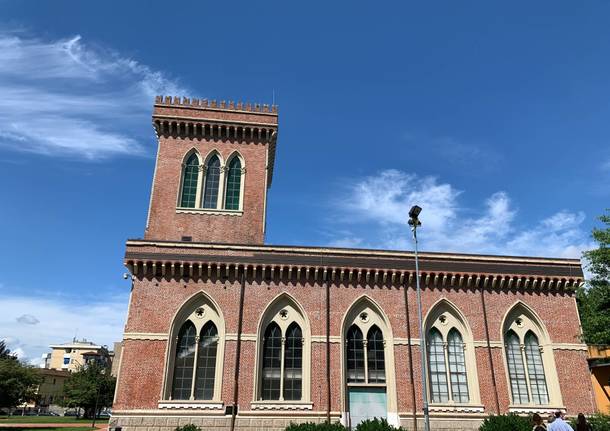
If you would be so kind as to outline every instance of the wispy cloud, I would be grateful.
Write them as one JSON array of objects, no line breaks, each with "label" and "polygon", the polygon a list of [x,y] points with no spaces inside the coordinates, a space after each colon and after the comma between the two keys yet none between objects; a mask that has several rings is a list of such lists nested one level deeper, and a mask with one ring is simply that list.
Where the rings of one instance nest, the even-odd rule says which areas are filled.
[{"label": "wispy cloud", "polygon": [[86,45],[80,36],[54,41],[26,37],[21,33],[0,32],[0,131],[0,145],[11,150],[31,152],[53,156],[76,156],[91,160],[126,154],[137,155],[145,153],[141,138],[150,134],[149,118],[152,100],[155,94],[185,94],[180,85],[160,72],[110,50]]},{"label": "wispy cloud", "polygon": [[443,251],[580,258],[582,251],[594,246],[581,226],[586,216],[581,212],[559,211],[524,227],[519,224],[518,213],[507,193],[498,191],[485,200],[481,208],[465,208],[460,203],[461,192],[450,184],[441,182],[435,177],[422,177],[396,170],[385,170],[378,174],[357,180],[349,187],[337,218],[342,234],[333,237],[330,242],[336,246],[408,249],[412,248],[406,215],[411,205],[418,204],[424,208],[424,225],[420,236],[422,248],[429,251]]},{"label": "wispy cloud", "polygon": [[39,364],[42,353],[49,352],[49,344],[68,342],[75,334],[101,344],[112,346],[112,342],[121,340],[127,311],[128,293],[115,297],[102,296],[98,300],[76,301],[67,301],[61,297],[40,297],[35,295],[23,296],[9,294],[8,290],[0,293],[0,302],[4,311],[0,314],[0,340],[5,339],[9,348],[22,359],[34,364]]}]

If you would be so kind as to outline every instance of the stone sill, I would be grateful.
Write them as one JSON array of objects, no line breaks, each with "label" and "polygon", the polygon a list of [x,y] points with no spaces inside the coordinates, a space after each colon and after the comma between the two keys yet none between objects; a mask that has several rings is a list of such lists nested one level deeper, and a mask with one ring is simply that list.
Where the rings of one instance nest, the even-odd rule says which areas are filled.
[{"label": "stone sill", "polygon": [[470,404],[446,403],[448,404],[430,404],[428,409],[432,412],[449,412],[472,413],[484,413],[484,405]]},{"label": "stone sill", "polygon": [[542,406],[538,405],[509,405],[509,412],[514,413],[549,413],[547,414],[553,413],[557,411],[566,411],[565,406],[558,406],[546,405]]},{"label": "stone sill", "polygon": [[254,410],[312,410],[313,403],[309,402],[279,401],[256,401],[251,403],[251,409]]},{"label": "stone sill", "polygon": [[224,402],[196,401],[187,400],[183,401],[168,401],[159,401],[158,406],[159,409],[191,409],[214,410],[222,410],[224,407]]},{"label": "stone sill", "polygon": [[213,215],[236,216],[243,216],[243,210],[234,210],[218,209],[196,208],[188,208],[176,207],[176,213],[181,214],[202,214]]}]

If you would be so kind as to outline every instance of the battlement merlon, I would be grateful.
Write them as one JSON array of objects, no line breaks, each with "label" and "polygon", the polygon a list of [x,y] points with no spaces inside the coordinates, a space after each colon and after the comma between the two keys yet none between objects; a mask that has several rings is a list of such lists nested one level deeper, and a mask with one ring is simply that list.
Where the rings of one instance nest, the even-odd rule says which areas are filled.
[{"label": "battlement merlon", "polygon": [[155,100],[153,115],[154,120],[183,120],[216,122],[230,124],[277,128],[278,120],[278,109],[277,105],[257,104],[229,101],[221,101],[183,97],[157,96]]}]

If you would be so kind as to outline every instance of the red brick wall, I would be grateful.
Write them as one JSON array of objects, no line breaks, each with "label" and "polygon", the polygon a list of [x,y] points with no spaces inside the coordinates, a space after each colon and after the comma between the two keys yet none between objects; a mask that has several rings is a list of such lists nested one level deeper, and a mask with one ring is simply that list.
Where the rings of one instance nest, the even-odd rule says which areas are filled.
[{"label": "red brick wall", "polygon": [[[264,239],[264,218],[266,161],[268,144],[241,143],[200,139],[165,137],[161,136],[159,145],[156,171],[153,188],[148,227],[145,233],[145,239],[180,241],[182,236],[191,236],[193,241],[208,242],[253,244],[262,244]],[[193,213],[177,213],[177,208],[184,156],[193,148],[198,150],[203,161],[210,152],[215,149],[221,154],[224,163],[235,150],[239,151],[244,160],[246,171],[243,184],[244,190],[243,215]]]},{"label": "red brick wall", "polygon": [[[126,332],[168,333],[173,317],[184,302],[202,289],[220,306],[225,321],[227,334],[237,332],[240,283],[236,281],[183,281],[159,279],[155,280],[135,280]],[[491,341],[501,342],[501,326],[503,317],[518,299],[522,301],[538,314],[549,333],[553,343],[578,343],[579,326],[574,299],[570,293],[557,293],[522,291],[485,291]],[[163,382],[166,341],[154,341],[126,340],[115,409],[155,408]],[[243,333],[256,334],[260,317],[272,300],[281,292],[287,292],[303,307],[310,323],[312,336],[325,336],[325,286],[321,283],[306,284],[257,281],[247,283],[244,307]],[[343,318],[354,301],[364,293],[372,298],[387,315],[394,337],[407,338],[403,291],[394,288],[333,286],[331,288],[331,336],[341,336]],[[594,411],[589,375],[584,352],[571,350],[555,350],[554,354],[564,402],[570,413]],[[451,301],[466,318],[476,341],[486,341],[480,290],[424,289],[422,297],[424,315],[441,297]],[[311,346],[312,371],[311,378],[311,397],[315,411],[325,412],[326,406],[326,345],[315,341]],[[241,410],[248,410],[253,399],[256,346],[253,341],[243,340],[240,364],[239,406]],[[398,410],[403,413],[412,410],[411,383],[408,362],[408,345],[394,345],[397,386]],[[481,401],[488,413],[495,411],[495,398],[487,347],[476,347],[476,353]],[[341,344],[331,343],[331,410],[340,412],[343,393],[341,370]],[[503,349],[497,346],[491,349],[501,411],[506,411],[509,404],[509,392],[503,360]],[[235,366],[235,341],[226,341],[222,396],[224,404],[232,404]],[[419,346],[412,346],[415,385],[418,411],[422,407]],[[412,337],[419,338],[415,290],[409,287],[408,296]]]}]

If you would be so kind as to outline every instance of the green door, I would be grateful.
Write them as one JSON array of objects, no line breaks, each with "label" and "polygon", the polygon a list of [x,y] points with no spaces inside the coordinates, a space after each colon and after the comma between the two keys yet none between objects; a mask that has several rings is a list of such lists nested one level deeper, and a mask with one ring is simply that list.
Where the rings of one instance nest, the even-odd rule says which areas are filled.
[{"label": "green door", "polygon": [[361,421],[374,418],[387,418],[387,407],[386,388],[364,387],[348,387],[348,393],[349,405],[350,423],[353,430]]}]

